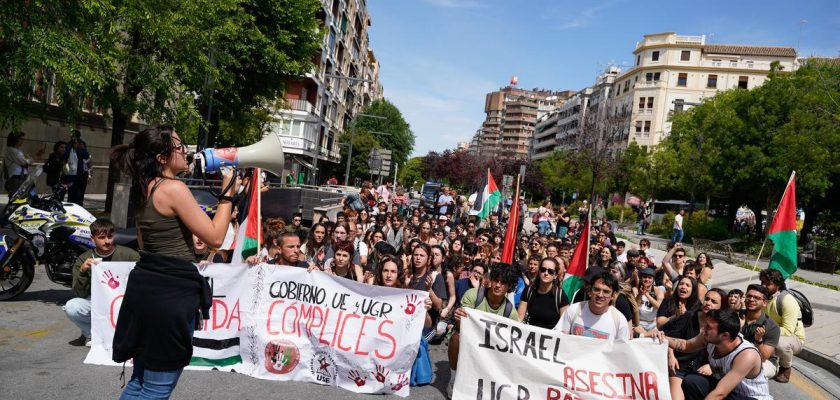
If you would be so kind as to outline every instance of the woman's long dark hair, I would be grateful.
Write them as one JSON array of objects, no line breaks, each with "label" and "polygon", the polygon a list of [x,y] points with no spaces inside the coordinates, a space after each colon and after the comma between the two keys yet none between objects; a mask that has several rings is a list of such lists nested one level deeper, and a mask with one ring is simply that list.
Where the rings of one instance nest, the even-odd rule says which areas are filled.
[{"label": "woman's long dark hair", "polygon": [[162,176],[162,166],[157,161],[157,156],[161,155],[167,158],[175,149],[172,142],[174,127],[167,125],[158,125],[154,127],[145,129],[137,134],[130,144],[119,145],[112,148],[110,157],[117,167],[131,178],[132,186],[132,200],[139,206],[144,206],[148,197],[149,183],[158,177]]},{"label": "woman's long dark hair", "polygon": [[[316,223],[310,228],[306,243],[307,248],[306,255],[307,256],[311,257],[315,255],[320,247],[330,245],[330,239],[327,233],[327,228],[321,223]],[[323,227],[325,231],[324,237],[321,242],[317,244],[314,233],[317,227]]]}]

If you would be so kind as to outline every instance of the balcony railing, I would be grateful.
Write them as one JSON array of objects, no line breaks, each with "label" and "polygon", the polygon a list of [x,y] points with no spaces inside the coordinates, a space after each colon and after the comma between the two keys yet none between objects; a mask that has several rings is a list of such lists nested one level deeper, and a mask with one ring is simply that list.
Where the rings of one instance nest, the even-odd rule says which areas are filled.
[{"label": "balcony railing", "polygon": [[288,99],[289,105],[289,109],[297,111],[303,111],[314,115],[314,106],[309,102],[305,100],[299,99]]},{"label": "balcony railing", "polygon": [[635,89],[654,88],[663,87],[666,85],[666,81],[662,80],[658,80],[654,81],[640,81],[635,83],[634,88]]}]

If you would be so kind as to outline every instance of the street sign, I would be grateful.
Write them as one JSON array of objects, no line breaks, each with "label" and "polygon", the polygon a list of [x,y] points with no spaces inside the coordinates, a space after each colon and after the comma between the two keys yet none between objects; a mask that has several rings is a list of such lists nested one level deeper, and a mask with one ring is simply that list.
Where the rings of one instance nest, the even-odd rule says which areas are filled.
[{"label": "street sign", "polygon": [[512,187],[513,183],[513,176],[507,175],[503,175],[502,183],[504,188],[508,188]]},{"label": "street sign", "polygon": [[369,157],[368,164],[370,169],[369,174],[376,176],[390,176],[392,165],[392,152],[387,149],[372,149]]}]

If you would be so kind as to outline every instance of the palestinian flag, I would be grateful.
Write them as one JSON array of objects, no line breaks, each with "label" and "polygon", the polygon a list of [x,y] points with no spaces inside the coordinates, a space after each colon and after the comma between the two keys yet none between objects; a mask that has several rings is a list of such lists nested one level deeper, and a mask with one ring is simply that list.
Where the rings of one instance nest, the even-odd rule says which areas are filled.
[{"label": "palestinian flag", "polygon": [[583,280],[588,264],[589,257],[588,256],[590,235],[590,230],[591,212],[586,220],[568,268],[562,283],[562,290],[570,301],[573,299],[576,292],[583,288],[584,285]]},{"label": "palestinian flag", "polygon": [[250,256],[258,253],[260,247],[262,230],[261,223],[261,216],[260,169],[254,168],[251,173],[246,196],[238,214],[241,219],[239,228],[236,234],[234,249],[231,262],[238,263]]},{"label": "palestinian flag", "polygon": [[768,238],[773,241],[773,253],[768,267],[779,270],[786,279],[797,270],[797,243],[796,220],[795,181],[795,170],[790,178],[776,213],[768,231]]},{"label": "palestinian flag", "polygon": [[478,192],[472,208],[469,215],[477,215],[481,219],[486,219],[491,214],[493,210],[502,200],[500,192],[488,168],[487,175],[487,182],[482,191]]}]

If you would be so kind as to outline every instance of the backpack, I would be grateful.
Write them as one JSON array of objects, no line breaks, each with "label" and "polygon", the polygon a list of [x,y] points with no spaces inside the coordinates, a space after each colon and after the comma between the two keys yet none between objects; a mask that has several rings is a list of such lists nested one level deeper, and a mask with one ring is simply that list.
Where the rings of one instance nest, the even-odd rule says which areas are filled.
[{"label": "backpack", "polygon": [[810,327],[813,323],[813,309],[810,302],[804,294],[794,289],[786,289],[781,292],[777,298],[775,305],[777,314],[781,316],[782,312],[779,308],[779,304],[783,304],[782,302],[785,296],[789,294],[793,296],[796,300],[800,309],[800,315],[798,319],[803,322],[804,327]]},{"label": "backpack", "polygon": [[[486,292],[486,287],[482,286],[477,289],[477,293],[475,303],[476,308],[484,301]],[[513,309],[513,305],[507,297],[505,297],[505,302],[504,317],[508,317],[511,313]]]}]

